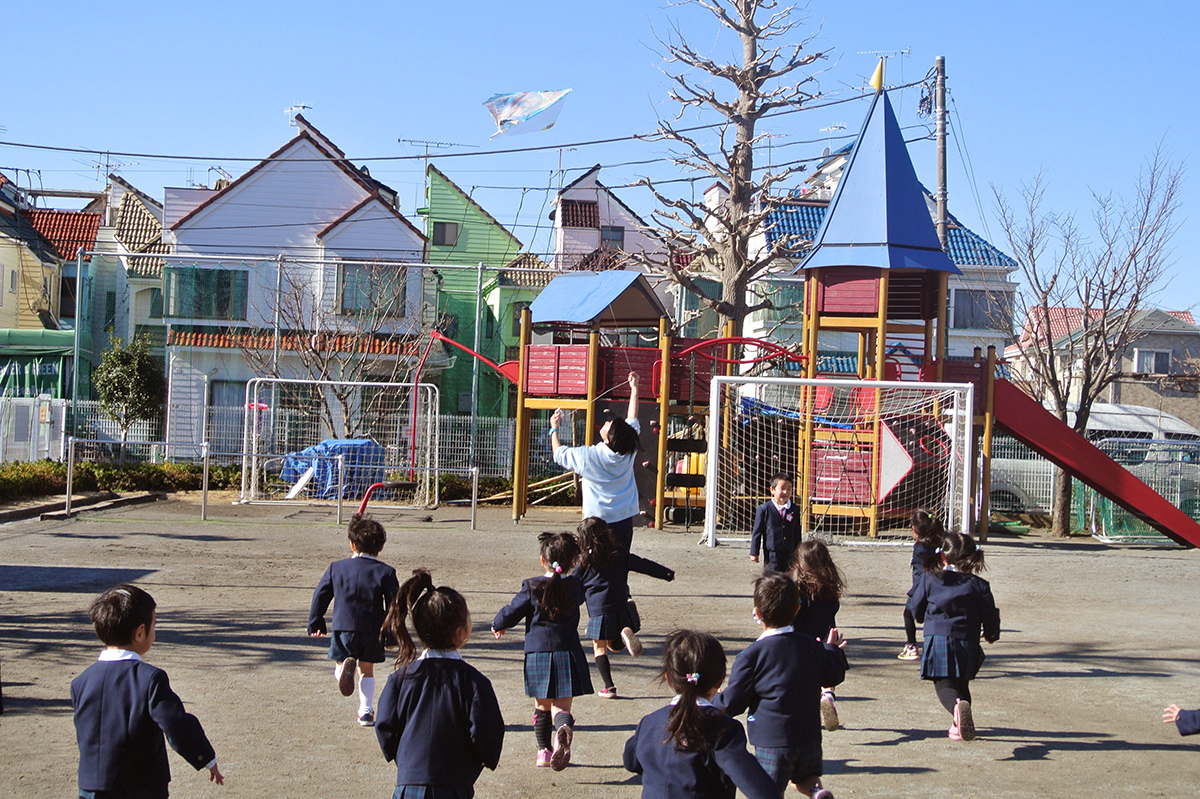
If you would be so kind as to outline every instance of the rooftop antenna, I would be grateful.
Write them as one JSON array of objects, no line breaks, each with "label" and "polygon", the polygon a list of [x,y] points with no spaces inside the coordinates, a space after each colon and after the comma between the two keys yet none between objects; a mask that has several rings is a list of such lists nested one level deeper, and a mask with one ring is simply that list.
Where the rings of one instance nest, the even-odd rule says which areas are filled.
[{"label": "rooftop antenna", "polygon": [[821,127],[820,132],[829,132],[829,145],[823,150],[822,157],[829,157],[832,153],[832,139],[834,131],[841,131],[846,129],[845,126],[840,123],[835,123],[828,127],[822,128]]},{"label": "rooftop antenna", "polygon": [[[891,57],[908,57],[911,53],[910,48],[907,47],[901,50],[888,50],[866,51],[860,51],[856,54],[863,55],[870,55],[882,58],[884,62],[884,73],[886,76],[887,59]],[[868,82],[864,81],[863,88],[865,90]]]},{"label": "rooftop antenna", "polygon": [[296,120],[296,116],[299,112],[312,109],[312,107],[306,103],[300,102],[289,107],[286,112],[289,116],[289,125],[293,127],[297,127]]},{"label": "rooftop antenna", "polygon": [[106,179],[108,175],[119,172],[122,167],[137,165],[137,162],[126,162],[114,160],[109,153],[98,154],[94,160],[90,161],[85,161],[79,160],[78,162],[96,170],[96,181]]},{"label": "rooftop antenna", "polygon": [[[405,144],[416,145],[424,148],[424,153],[422,157],[422,176],[423,180],[427,180],[429,156],[431,148],[439,150],[454,147],[473,147],[477,149],[478,145],[449,142],[426,140],[420,140],[404,138],[397,138],[398,143]],[[416,205],[421,206],[419,198]]]}]

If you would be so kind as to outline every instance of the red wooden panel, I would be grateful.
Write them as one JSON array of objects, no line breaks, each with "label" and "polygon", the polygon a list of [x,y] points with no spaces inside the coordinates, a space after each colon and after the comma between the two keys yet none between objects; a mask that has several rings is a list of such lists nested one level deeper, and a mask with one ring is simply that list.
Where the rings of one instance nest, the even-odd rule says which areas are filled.
[{"label": "red wooden panel", "polygon": [[656,373],[655,364],[659,361],[660,351],[656,348],[611,347],[601,349],[600,357],[605,369],[604,385],[600,386],[600,392],[614,398],[627,399],[629,395],[628,374],[632,371],[639,375],[640,387],[640,394],[643,399],[651,399],[657,396]]},{"label": "red wooden panel", "polygon": [[871,454],[870,450],[852,449],[845,447],[814,447],[810,464],[810,499],[821,502],[864,504],[871,502]]},{"label": "red wooden panel", "polygon": [[820,281],[818,285],[818,309],[824,314],[875,315],[878,310],[879,291],[881,270],[867,267],[840,267],[835,269],[826,268],[821,270]]},{"label": "red wooden panel", "polygon": [[930,278],[936,279],[935,273],[924,271],[893,271],[889,277],[887,315],[890,320],[923,320],[930,317],[925,314],[930,306],[929,288]]},{"label": "red wooden panel", "polygon": [[587,387],[588,345],[584,344],[566,345],[528,345],[528,368],[526,378],[526,392],[532,396],[585,396]]},{"label": "red wooden panel", "polygon": [[[984,382],[987,361],[961,360],[946,360],[944,364],[942,382],[971,384],[975,387],[974,394],[974,413],[983,413],[986,409],[986,400]],[[937,362],[933,361],[922,364],[920,380],[928,382],[937,381]]]}]

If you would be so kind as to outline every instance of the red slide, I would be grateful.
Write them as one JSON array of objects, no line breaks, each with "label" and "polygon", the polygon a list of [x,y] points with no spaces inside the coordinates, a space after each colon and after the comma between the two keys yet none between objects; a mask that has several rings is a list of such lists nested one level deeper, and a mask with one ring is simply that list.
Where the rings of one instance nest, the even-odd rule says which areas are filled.
[{"label": "red slide", "polygon": [[1007,380],[997,379],[995,383],[995,421],[1015,438],[1166,536],[1185,546],[1200,546],[1200,525],[1108,456]]}]

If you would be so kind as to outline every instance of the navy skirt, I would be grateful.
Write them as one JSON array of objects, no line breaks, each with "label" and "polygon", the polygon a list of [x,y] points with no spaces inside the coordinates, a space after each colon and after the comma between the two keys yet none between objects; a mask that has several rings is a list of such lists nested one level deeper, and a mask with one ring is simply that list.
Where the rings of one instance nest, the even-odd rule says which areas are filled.
[{"label": "navy skirt", "polygon": [[589,617],[585,635],[587,639],[595,641],[608,641],[615,652],[623,649],[624,645],[620,637],[622,629],[629,626],[636,634],[640,629],[640,624],[627,609],[627,606],[606,612],[601,615]]},{"label": "navy skirt", "polygon": [[525,691],[528,696],[539,699],[569,698],[594,693],[588,663],[581,647],[571,651],[544,651],[525,653],[524,672]]},{"label": "navy skirt", "polygon": [[978,641],[971,641],[939,635],[925,636],[921,664],[921,679],[926,680],[934,680],[943,678],[974,679],[985,659],[984,651]]}]

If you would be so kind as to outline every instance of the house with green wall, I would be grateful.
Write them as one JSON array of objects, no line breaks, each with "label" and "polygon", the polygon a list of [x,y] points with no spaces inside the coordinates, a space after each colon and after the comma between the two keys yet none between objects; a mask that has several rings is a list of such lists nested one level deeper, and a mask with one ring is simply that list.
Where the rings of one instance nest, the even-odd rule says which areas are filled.
[{"label": "house with green wall", "polygon": [[[444,335],[469,348],[475,348],[477,319],[481,325],[478,351],[493,361],[504,361],[506,342],[511,336],[497,334],[497,330],[507,334],[507,321],[496,317],[509,303],[504,300],[507,281],[499,280],[499,271],[519,255],[522,243],[446,175],[431,164],[426,168],[426,205],[417,212],[424,217],[429,241],[427,261],[439,269],[439,329]],[[473,409],[481,415],[508,415],[508,381],[485,364],[480,363],[478,392],[474,393],[472,385],[473,357],[448,346],[448,354],[455,356],[455,364],[440,375],[441,413],[446,414],[469,414]]]}]

